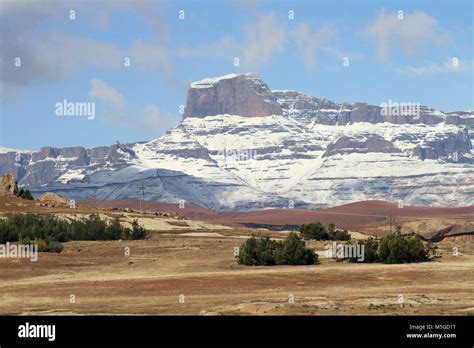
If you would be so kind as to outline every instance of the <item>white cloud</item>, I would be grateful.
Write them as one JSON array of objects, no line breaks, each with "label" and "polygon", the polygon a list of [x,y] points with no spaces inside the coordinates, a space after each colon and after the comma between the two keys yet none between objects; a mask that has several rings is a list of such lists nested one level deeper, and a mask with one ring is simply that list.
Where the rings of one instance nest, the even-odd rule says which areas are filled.
[{"label": "white cloud", "polygon": [[109,85],[102,80],[95,78],[91,80],[91,88],[89,92],[89,97],[102,102],[101,112],[104,120],[116,124],[127,127],[132,127],[152,133],[157,134],[177,125],[178,121],[171,114],[162,112],[158,107],[152,104],[146,105],[142,110],[138,109],[129,103],[126,97],[115,88]]},{"label": "white cloud", "polygon": [[232,36],[226,35],[215,41],[197,46],[193,47],[183,46],[177,52],[179,57],[187,59],[198,57],[227,58],[230,64],[235,56],[240,59],[240,64],[246,68],[246,69],[263,65],[269,62],[273,57],[284,49],[287,42],[288,36],[286,23],[279,20],[274,12],[269,12],[262,15],[255,20],[243,27],[244,38],[239,41]]},{"label": "white cloud", "polygon": [[300,23],[291,33],[291,37],[296,44],[306,66],[310,68],[316,63],[316,56],[320,49],[322,49],[330,44],[335,35],[335,25],[331,23],[324,26],[316,30],[312,30],[308,23]]},{"label": "white cloud", "polygon": [[413,56],[424,48],[433,45],[441,46],[450,41],[450,36],[439,28],[437,20],[433,17],[421,11],[418,11],[411,14],[404,14],[401,20],[398,12],[387,14],[383,12],[372,22],[366,28],[366,34],[375,44],[378,57],[382,59],[387,59],[394,50],[401,49],[406,55]]},{"label": "white cloud", "polygon": [[145,130],[149,132],[157,132],[169,129],[177,125],[178,121],[174,118],[168,113],[162,113],[156,105],[150,104],[145,107],[142,112],[142,118],[141,127]]},{"label": "white cloud", "polygon": [[332,23],[326,24],[321,27],[313,29],[309,23],[303,22],[291,30],[288,26],[286,17],[279,19],[273,11],[263,14],[254,21],[243,28],[244,37],[240,42],[231,36],[226,35],[215,41],[195,47],[182,46],[178,51],[179,57],[187,59],[195,57],[217,57],[231,59],[235,57],[240,58],[241,64],[246,70],[267,64],[273,58],[294,44],[307,67],[311,67],[315,64],[317,54],[323,51],[327,54],[338,56],[342,55],[341,51],[334,46],[334,39],[336,35],[336,26]]},{"label": "white cloud", "polygon": [[243,43],[241,49],[242,59],[245,65],[254,66],[264,64],[268,62],[273,56],[275,54],[282,51],[287,38],[287,34],[283,23],[277,19],[276,15],[272,12],[270,12],[261,16],[255,24],[250,25],[245,28],[246,39]]},{"label": "white cloud", "polygon": [[135,41],[132,46],[128,50],[128,54],[131,59],[131,66],[136,66],[140,69],[147,71],[170,71],[171,67],[171,62],[169,56],[168,50],[166,47],[155,44],[143,42],[140,38],[139,40]]},{"label": "white cloud", "polygon": [[[108,69],[119,69],[123,68],[124,57],[133,57],[132,63],[139,69],[147,71],[161,71],[170,72],[172,65],[168,55],[168,48],[159,42],[146,43],[141,40],[137,40],[128,48],[123,49],[114,44],[93,39],[69,34],[65,32],[48,32],[43,25],[48,21],[61,21],[68,20],[70,5],[50,0],[44,2],[8,1],[0,1],[0,31],[2,35],[2,48],[0,52],[0,81],[11,89],[31,84],[39,80],[55,80],[62,79],[79,70],[90,66]],[[98,17],[103,9],[98,5],[92,5],[85,1],[77,1],[72,8],[86,18],[92,17],[99,20],[101,26],[107,27],[108,16]],[[130,2],[126,1],[112,4],[114,8],[125,7],[138,13],[148,22],[152,13],[156,13],[159,9],[150,2],[144,2],[136,6]],[[154,31],[162,30],[165,37],[166,31],[166,24],[153,24]],[[14,62],[17,57],[21,58],[22,64],[21,68],[15,67]]]},{"label": "white cloud", "polygon": [[103,81],[95,78],[91,80],[91,88],[89,92],[89,96],[93,99],[97,99],[106,103],[110,103],[115,106],[122,108],[126,106],[127,102],[126,98],[119,92],[114,88]]},{"label": "white cloud", "polygon": [[397,67],[396,70],[397,73],[416,76],[420,76],[439,73],[451,73],[471,71],[473,70],[473,64],[472,60],[470,63],[460,59],[456,58],[449,58],[443,63],[435,63],[431,61],[425,61],[424,65],[416,66],[407,66]]}]

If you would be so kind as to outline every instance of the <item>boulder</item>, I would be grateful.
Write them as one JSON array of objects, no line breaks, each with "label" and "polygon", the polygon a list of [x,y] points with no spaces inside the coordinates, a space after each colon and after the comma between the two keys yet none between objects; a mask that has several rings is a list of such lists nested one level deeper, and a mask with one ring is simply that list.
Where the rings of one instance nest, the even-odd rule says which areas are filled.
[{"label": "boulder", "polygon": [[69,199],[55,193],[49,192],[44,192],[37,200],[44,203],[44,204],[48,206],[57,205],[69,205]]},{"label": "boulder", "polygon": [[6,173],[0,177],[0,194],[3,195],[13,195],[17,196],[19,191],[18,190],[18,184],[16,179],[14,175],[10,173]]}]

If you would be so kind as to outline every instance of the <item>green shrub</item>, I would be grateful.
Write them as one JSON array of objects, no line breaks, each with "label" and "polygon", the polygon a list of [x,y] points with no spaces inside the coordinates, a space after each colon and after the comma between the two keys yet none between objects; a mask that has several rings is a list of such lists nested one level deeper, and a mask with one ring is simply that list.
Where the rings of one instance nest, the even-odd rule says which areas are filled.
[{"label": "green shrub", "polygon": [[46,240],[40,239],[35,240],[27,244],[34,244],[38,246],[38,251],[41,252],[50,252],[61,253],[63,250],[63,245],[59,242],[55,240],[52,238],[47,238]]},{"label": "green shrub", "polygon": [[417,235],[407,238],[402,237],[400,233],[396,232],[381,239],[379,251],[379,257],[382,262],[390,264],[399,263],[407,263],[428,261],[430,255],[427,249]]},{"label": "green shrub", "polygon": [[266,237],[259,240],[256,247],[257,261],[259,265],[275,265],[276,261],[276,254],[278,249],[281,249],[280,243],[272,240],[268,237]]},{"label": "green shrub", "polygon": [[139,225],[138,221],[136,219],[132,221],[131,239],[135,240],[144,239],[146,238],[146,229]]},{"label": "green shrub", "polygon": [[[350,244],[352,244],[364,246],[364,260],[361,262],[381,262],[389,264],[411,263],[428,261],[436,256],[436,249],[438,248],[431,243],[423,243],[417,234],[410,237],[404,237],[398,232],[397,232],[384,237],[379,242],[376,238],[371,238],[364,240],[359,240]],[[358,261],[356,257],[353,257],[349,259],[354,262]]]},{"label": "green shrub", "polygon": [[115,219],[108,223],[105,232],[102,236],[104,240],[117,240],[126,237],[128,238],[130,234],[125,228],[121,226],[118,216]]},{"label": "green shrub", "polygon": [[24,190],[25,189],[21,189],[18,196],[23,199],[30,200],[34,200],[34,199],[31,193],[28,189]]},{"label": "green shrub", "polygon": [[7,242],[13,242],[18,241],[19,237],[18,236],[18,230],[13,226],[9,224],[9,222],[3,219],[0,219],[0,244],[4,244]]},{"label": "green shrub", "polygon": [[317,257],[315,253],[311,249],[306,249],[304,240],[299,237],[298,234],[293,232],[287,238],[281,247],[277,251],[275,259],[277,265],[303,265],[314,264]]},{"label": "green shrub", "polygon": [[300,232],[304,239],[309,240],[313,239],[316,240],[327,240],[329,239],[329,235],[326,229],[321,223],[317,222],[315,223],[303,224],[300,228]]},{"label": "green shrub", "polygon": [[351,258],[350,257],[350,261],[355,262],[364,262],[368,263],[377,262],[379,261],[379,257],[378,253],[379,245],[377,239],[371,237],[371,238],[364,240],[359,240],[350,244],[364,246],[364,259],[363,261],[357,260],[359,259],[355,256]]},{"label": "green shrub", "polygon": [[349,233],[345,230],[335,230],[332,232],[328,232],[330,237],[330,239],[337,241],[338,240],[343,241],[347,241],[351,239],[351,237]]},{"label": "green shrub", "polygon": [[238,263],[245,265],[275,265],[275,255],[277,251],[281,244],[272,240],[268,237],[258,239],[253,236],[242,244],[238,257]]},{"label": "green shrub", "polygon": [[245,241],[240,248],[238,257],[238,263],[244,265],[258,265],[257,249],[258,241],[255,237],[256,236],[252,236],[252,237]]},{"label": "green shrub", "polygon": [[5,219],[0,219],[0,243],[23,241],[36,241],[41,251],[59,252],[63,249],[60,243],[72,240],[115,240],[123,238],[126,239],[143,239],[146,234],[146,230],[135,221],[132,224],[132,230],[121,226],[118,218],[109,223],[101,219],[97,214],[92,214],[87,218],[83,218],[79,220],[67,221],[50,214],[46,215],[32,214],[17,214],[9,214]]},{"label": "green shrub", "polygon": [[311,250],[305,248],[305,242],[295,233],[291,233],[284,242],[273,241],[268,237],[258,239],[253,236],[243,243],[237,257],[239,264],[246,265],[299,265],[314,264],[317,259],[317,255]]},{"label": "green shrub", "polygon": [[319,221],[314,223],[304,224],[300,226],[300,232],[305,240],[340,240],[345,241],[351,239],[350,235],[346,230],[342,230],[336,229],[334,224],[329,224],[327,230]]},{"label": "green shrub", "polygon": [[357,244],[364,245],[364,262],[381,262],[389,264],[394,264],[420,262],[429,261],[436,253],[436,248],[430,243],[425,243],[416,235],[409,237],[403,237],[398,231],[382,238],[380,242],[373,238],[357,241]]},{"label": "green shrub", "polygon": [[82,218],[81,221],[83,225],[82,231],[81,235],[77,236],[71,235],[71,239],[82,240],[106,240],[110,238],[106,235],[107,223],[105,220],[101,220],[97,214],[92,214],[87,218]]}]

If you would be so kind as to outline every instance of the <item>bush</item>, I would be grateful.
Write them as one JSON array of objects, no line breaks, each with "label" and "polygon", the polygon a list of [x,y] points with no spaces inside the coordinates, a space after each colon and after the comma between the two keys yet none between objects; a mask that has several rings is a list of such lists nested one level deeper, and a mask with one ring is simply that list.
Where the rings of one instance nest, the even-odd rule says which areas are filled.
[{"label": "bush", "polygon": [[428,250],[417,235],[407,238],[402,237],[400,233],[398,232],[382,238],[379,250],[379,257],[381,261],[388,264],[401,263],[423,262],[428,260],[430,256]]},{"label": "bush", "polygon": [[237,257],[239,264],[246,265],[299,265],[314,264],[317,259],[317,255],[311,250],[305,248],[305,242],[295,233],[291,233],[284,242],[277,242],[272,240],[268,237],[258,239],[253,236],[243,243],[240,249],[239,255]]},{"label": "bush", "polygon": [[247,265],[258,265],[259,261],[257,255],[257,246],[259,242],[255,237],[256,236],[253,236],[250,238],[242,244],[239,251],[239,255],[237,256],[239,265],[240,264]]},{"label": "bush", "polygon": [[59,252],[63,249],[60,243],[72,240],[104,240],[131,239],[143,239],[146,234],[146,230],[135,221],[132,224],[132,230],[121,226],[118,218],[109,223],[105,220],[101,220],[98,215],[92,214],[87,218],[83,218],[79,220],[68,221],[60,219],[53,215],[25,214],[10,214],[4,219],[0,219],[0,243],[23,241],[34,241],[39,247],[39,251]]},{"label": "bush", "polygon": [[[357,241],[351,244],[364,246],[364,260],[360,262],[381,262],[390,264],[420,262],[428,261],[432,258],[436,256],[436,251],[437,247],[430,243],[423,243],[418,235],[415,235],[411,237],[403,237],[398,231],[381,239],[379,243],[375,238],[371,238]],[[356,257],[353,257],[349,259],[354,262],[358,261]]]},{"label": "bush", "polygon": [[141,239],[145,239],[146,237],[146,229],[139,225],[137,220],[136,219],[132,222],[131,239],[136,240]]},{"label": "bush", "polygon": [[[430,243],[423,243],[417,235],[410,237],[403,237],[398,231],[381,239],[380,244],[375,238],[370,238],[366,240],[360,240],[355,243],[359,245],[364,245],[364,262],[381,262],[389,264],[394,264],[420,262],[428,261],[429,260],[436,255],[436,248]],[[351,258],[351,261],[357,261],[356,258]]]},{"label": "bush", "polygon": [[115,219],[108,223],[106,228],[105,230],[105,234],[102,236],[103,240],[117,240],[123,238],[124,238],[128,239],[130,235],[130,230],[121,226],[120,221],[118,217],[115,218]]},{"label": "bush", "polygon": [[268,237],[257,239],[253,236],[249,239],[241,246],[238,258],[238,263],[245,265],[275,265],[275,256],[277,251],[280,246],[278,242],[272,240]]},{"label": "bush", "polygon": [[303,265],[314,264],[317,257],[313,251],[309,249],[306,249],[304,240],[301,239],[297,234],[293,232],[288,236],[286,240],[283,244],[277,251],[275,259],[277,265]]},{"label": "bush", "polygon": [[61,253],[63,250],[63,245],[57,241],[52,238],[49,238],[45,240],[41,239],[34,240],[34,241],[27,244],[34,244],[38,246],[38,251],[41,252],[50,252]]},{"label": "bush", "polygon": [[300,227],[300,232],[305,240],[312,240],[310,239],[319,240],[338,240],[345,241],[351,239],[350,234],[346,230],[342,230],[336,229],[334,224],[329,224],[328,229],[326,229],[321,223],[317,222],[316,223],[304,224]]},{"label": "bush", "polygon": [[357,257],[355,256],[349,259],[353,262],[364,262],[368,263],[377,262],[379,261],[379,257],[378,253],[379,245],[378,241],[374,238],[370,238],[365,240],[360,240],[356,242],[351,244],[357,245],[364,246],[364,259],[363,261],[359,261]]},{"label": "bush", "polygon": [[327,240],[329,239],[329,235],[326,229],[321,223],[317,222],[316,223],[304,224],[300,227],[300,232],[304,239],[309,240],[313,239],[316,240]]},{"label": "bush", "polygon": [[330,239],[333,240],[347,241],[351,239],[351,237],[349,233],[345,230],[334,230],[334,232],[329,232]]},{"label": "bush", "polygon": [[95,214],[91,214],[88,218],[82,218],[78,224],[82,224],[79,230],[80,231],[78,235],[71,233],[70,238],[77,240],[105,240],[109,239],[107,234],[106,236],[107,223],[105,220],[101,220],[99,216]]},{"label": "bush", "polygon": [[280,243],[272,240],[268,237],[260,239],[257,243],[256,247],[257,263],[260,265],[275,265],[276,263],[275,257],[276,259],[277,250],[281,248]]},{"label": "bush", "polygon": [[21,189],[18,196],[23,199],[30,200],[34,200],[34,199],[31,193],[28,189],[24,190],[25,189]]},{"label": "bush", "polygon": [[9,241],[12,242],[18,241],[18,232],[14,227],[4,220],[0,218],[0,244],[4,244]]}]

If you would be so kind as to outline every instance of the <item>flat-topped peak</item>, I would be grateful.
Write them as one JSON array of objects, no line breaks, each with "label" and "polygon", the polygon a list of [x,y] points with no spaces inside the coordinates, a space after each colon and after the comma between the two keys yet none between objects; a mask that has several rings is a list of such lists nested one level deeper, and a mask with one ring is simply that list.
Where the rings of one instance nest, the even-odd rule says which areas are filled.
[{"label": "flat-topped peak", "polygon": [[260,79],[257,74],[251,73],[244,73],[240,74],[230,73],[232,74],[221,75],[223,76],[211,77],[207,78],[197,81],[191,83],[191,88],[208,88],[213,86],[217,83],[223,80],[238,78],[255,79]]},{"label": "flat-topped peak", "polygon": [[275,97],[269,88],[259,76],[253,73],[246,73],[244,74],[229,74],[217,77],[208,78],[198,81],[192,83],[188,93],[184,118],[191,117],[202,117],[226,114],[252,117],[259,116],[282,115],[282,110]]}]

